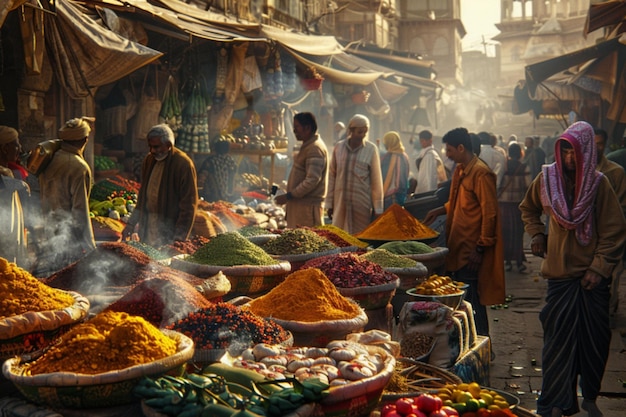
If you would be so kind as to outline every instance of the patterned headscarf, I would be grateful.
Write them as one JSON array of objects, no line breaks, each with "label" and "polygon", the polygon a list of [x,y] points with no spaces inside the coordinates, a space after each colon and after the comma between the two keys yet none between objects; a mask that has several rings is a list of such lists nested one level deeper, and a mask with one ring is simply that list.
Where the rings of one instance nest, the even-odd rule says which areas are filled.
[{"label": "patterned headscarf", "polygon": [[[555,163],[542,166],[543,176],[541,191],[541,201],[547,212],[551,212],[558,224],[569,230],[576,229],[576,238],[581,245],[585,246],[590,243],[592,235],[592,217],[597,190],[603,174],[596,170],[596,148],[594,138],[594,130],[588,123],[580,121],[573,124],[565,131],[555,143]],[[568,206],[565,194],[565,181],[562,168],[561,147],[564,141],[569,142],[575,151],[576,167],[575,192],[573,204],[571,210]]]},{"label": "patterned headscarf", "polygon": [[385,147],[388,152],[397,153],[404,153],[405,149],[401,141],[399,133],[394,131],[388,131],[383,137],[383,143]]}]

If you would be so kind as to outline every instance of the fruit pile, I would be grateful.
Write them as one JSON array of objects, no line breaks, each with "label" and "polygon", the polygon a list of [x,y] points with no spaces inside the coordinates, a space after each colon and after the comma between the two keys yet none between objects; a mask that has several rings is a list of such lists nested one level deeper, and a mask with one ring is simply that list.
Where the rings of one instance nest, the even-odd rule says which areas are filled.
[{"label": "fruit pile", "polygon": [[461,286],[462,288],[465,284],[461,282],[454,281],[448,276],[442,276],[436,274],[432,275],[426,280],[418,284],[415,288],[415,293],[425,295],[447,295],[460,294],[462,291]]},{"label": "fruit pile", "polygon": [[482,387],[476,382],[454,385],[448,385],[438,390],[436,394],[423,393],[414,398],[405,397],[383,406],[380,412],[380,417],[399,417],[403,416],[412,417],[511,417],[515,416],[510,409],[507,400],[494,391]]}]

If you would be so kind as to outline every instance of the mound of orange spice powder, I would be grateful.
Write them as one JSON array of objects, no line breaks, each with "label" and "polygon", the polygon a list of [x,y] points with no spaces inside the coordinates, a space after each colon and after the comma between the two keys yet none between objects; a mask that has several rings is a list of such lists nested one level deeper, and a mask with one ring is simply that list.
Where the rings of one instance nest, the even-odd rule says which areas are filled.
[{"label": "mound of orange spice powder", "polygon": [[352,319],[360,315],[360,308],[339,293],[337,289],[322,271],[316,268],[307,268],[295,272],[287,276],[285,280],[266,294],[251,301],[249,305],[250,311],[262,317],[273,318],[292,321],[313,322],[319,321]]},{"label": "mound of orange spice powder", "polygon": [[393,204],[377,218],[364,230],[355,236],[360,239],[385,240],[409,240],[433,238],[438,236],[438,232],[423,224],[412,215],[408,211],[398,204]]},{"label": "mound of orange spice powder", "polygon": [[0,298],[0,319],[23,314],[27,312],[39,312],[64,309],[73,305],[75,301],[73,297],[65,292],[45,285],[27,271],[10,262],[3,258],[0,258]]},{"label": "mound of orange spice powder", "polygon": [[157,328],[141,317],[118,312],[106,311],[100,313],[88,321],[75,326],[61,337],[61,342],[55,345],[42,356],[26,366],[26,373],[31,375],[55,372],[69,372],[87,374],[95,374],[119,370],[132,366],[149,363],[173,355],[177,350],[177,342],[166,335]]}]

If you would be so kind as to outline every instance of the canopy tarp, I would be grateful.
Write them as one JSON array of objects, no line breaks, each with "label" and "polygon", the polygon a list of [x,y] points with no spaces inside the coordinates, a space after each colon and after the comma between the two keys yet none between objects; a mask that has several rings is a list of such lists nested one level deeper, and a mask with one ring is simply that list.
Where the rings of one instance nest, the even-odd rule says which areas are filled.
[{"label": "canopy tarp", "polygon": [[611,0],[603,2],[592,4],[589,7],[587,18],[585,23],[584,34],[588,34],[598,29],[608,26],[623,24],[626,16],[626,1],[622,0]]},{"label": "canopy tarp", "polygon": [[29,0],[0,0],[0,26],[1,28],[9,12],[15,9],[28,1]]},{"label": "canopy tarp", "polygon": [[262,25],[261,34],[265,37],[273,40],[290,50],[297,51],[304,54],[318,56],[328,56],[336,54],[343,53],[343,47],[337,41],[335,37],[331,36],[309,35],[300,33],[288,32],[284,30],[264,25]]},{"label": "canopy tarp", "polygon": [[87,16],[82,7],[68,0],[56,0],[56,17],[45,13],[46,42],[49,57],[54,67],[58,79],[72,98],[86,97],[90,94],[92,88],[102,86],[116,81],[159,58],[162,53],[127,39],[109,30]]}]

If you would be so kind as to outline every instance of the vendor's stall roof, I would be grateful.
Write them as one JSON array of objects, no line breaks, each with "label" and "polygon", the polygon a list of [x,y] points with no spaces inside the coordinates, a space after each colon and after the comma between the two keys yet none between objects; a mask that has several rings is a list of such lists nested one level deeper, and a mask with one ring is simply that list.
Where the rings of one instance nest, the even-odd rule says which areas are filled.
[{"label": "vendor's stall roof", "polygon": [[423,78],[430,78],[435,71],[433,70],[434,62],[407,56],[402,56],[396,51],[381,48],[370,45],[363,45],[360,43],[346,45],[346,51],[352,54],[357,55],[369,61],[409,74],[414,74]]},{"label": "vendor's stall roof", "polygon": [[290,32],[265,25],[263,25],[261,32],[266,38],[271,39],[291,50],[310,55],[321,56],[326,56],[343,53],[343,47],[337,42],[336,38],[332,36],[310,35],[300,33]]}]

